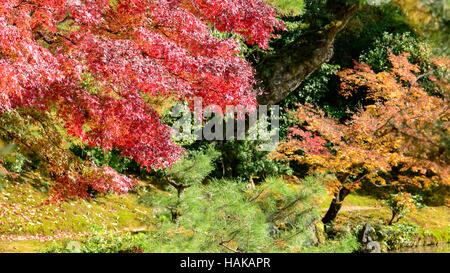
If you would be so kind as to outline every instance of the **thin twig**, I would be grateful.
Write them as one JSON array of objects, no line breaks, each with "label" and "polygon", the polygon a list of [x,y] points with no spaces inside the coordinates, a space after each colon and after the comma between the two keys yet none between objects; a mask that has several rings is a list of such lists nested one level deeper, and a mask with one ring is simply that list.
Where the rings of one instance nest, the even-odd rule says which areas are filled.
[{"label": "thin twig", "polygon": [[235,253],[240,253],[240,251],[236,250],[233,249],[226,245],[226,244],[230,242],[235,238],[236,234],[234,234],[232,238],[230,240],[224,241],[223,242],[223,238],[221,235],[221,243],[220,241],[219,245]]},{"label": "thin twig", "polygon": [[261,190],[257,196],[253,197],[249,200],[249,204],[250,203],[259,198],[260,196],[264,191],[264,190],[265,189]]}]

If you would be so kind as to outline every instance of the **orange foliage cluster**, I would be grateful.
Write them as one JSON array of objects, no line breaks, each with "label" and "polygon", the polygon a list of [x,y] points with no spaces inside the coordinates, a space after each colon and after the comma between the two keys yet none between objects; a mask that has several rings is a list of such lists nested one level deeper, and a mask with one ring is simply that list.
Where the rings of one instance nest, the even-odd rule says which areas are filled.
[{"label": "orange foliage cluster", "polygon": [[394,195],[390,201],[391,205],[391,207],[393,207],[398,210],[400,209],[404,210],[406,209],[410,211],[414,211],[416,208],[416,206],[412,195],[408,193],[404,192],[403,192],[400,194]]},{"label": "orange foliage cluster", "polygon": [[[356,63],[354,69],[346,69],[338,73],[341,80],[341,95],[348,97],[364,91],[366,106],[360,108],[344,123],[326,116],[323,111],[314,109],[312,105],[302,105],[293,113],[300,126],[328,143],[329,152],[317,152],[317,138],[304,134],[298,139],[299,134],[291,135],[290,139],[280,145],[273,157],[285,161],[296,161],[301,164],[309,164],[311,172],[330,173],[335,175],[331,187],[335,193],[344,187],[351,190],[359,187],[362,181],[368,181],[380,187],[390,184],[401,188],[406,185],[413,185],[424,189],[437,183],[449,184],[449,155],[445,140],[449,132],[449,116],[448,92],[439,97],[429,95],[417,81],[431,73],[421,74],[419,67],[408,62],[406,53],[399,56],[390,53],[391,71],[376,73],[366,64]],[[304,147],[316,147],[311,153]],[[436,65],[448,65],[447,61],[442,61]],[[446,81],[443,86],[449,86]]]}]

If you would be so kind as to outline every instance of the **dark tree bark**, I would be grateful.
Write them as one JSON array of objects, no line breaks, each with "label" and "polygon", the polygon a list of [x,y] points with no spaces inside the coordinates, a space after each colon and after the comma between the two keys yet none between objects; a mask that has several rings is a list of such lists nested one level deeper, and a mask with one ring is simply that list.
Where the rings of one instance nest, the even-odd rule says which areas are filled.
[{"label": "dark tree bark", "polygon": [[328,210],[326,214],[322,219],[323,224],[328,224],[333,223],[336,218],[342,206],[343,201],[346,196],[351,192],[347,189],[342,187],[334,199],[332,201]]},{"label": "dark tree bark", "polygon": [[[322,221],[325,225],[334,222],[342,206],[345,197],[351,193],[351,190],[343,186],[341,186],[340,190],[339,191],[335,196],[331,203],[329,208],[326,214],[322,219]],[[341,185],[344,185],[347,181],[350,176],[350,173],[341,173],[336,176],[341,184]]]},{"label": "dark tree bark", "polygon": [[[394,212],[393,211],[392,216],[388,223],[389,226],[393,224],[395,219],[397,215],[397,214],[398,213]],[[396,222],[398,222],[398,217],[397,220]]]},{"label": "dark tree bark", "polygon": [[185,185],[181,183],[180,184],[174,183],[176,182],[169,178],[167,178],[168,183],[174,187],[177,191],[177,195],[179,199],[181,195],[185,189],[190,187],[190,185]]},{"label": "dark tree bark", "polygon": [[324,63],[330,60],[333,54],[333,47],[335,38],[338,33],[343,30],[358,9],[356,5],[345,5],[336,1],[329,1],[328,5],[335,18],[326,26],[319,30],[301,36],[293,42],[277,51],[273,54],[267,56],[260,61],[255,68],[257,72],[256,76],[265,92],[257,97],[258,103],[264,105],[273,105],[278,103],[292,92],[310,75]]},{"label": "dark tree bark", "polygon": [[[281,101],[297,88],[309,76],[324,63],[330,60],[333,54],[334,41],[337,34],[345,28],[347,24],[359,8],[355,5],[349,4],[345,4],[339,0],[328,0],[327,7],[333,18],[331,22],[320,29],[312,30],[301,36],[291,43],[281,49],[277,49],[274,53],[264,57],[256,63],[256,77],[260,83],[260,87],[264,90],[263,94],[257,96],[257,100],[260,105],[275,105]],[[235,152],[232,147],[224,147],[223,142],[218,146],[222,148],[223,161],[222,161],[223,175],[233,177],[237,175],[236,168]],[[248,128],[246,125],[246,133]]]}]

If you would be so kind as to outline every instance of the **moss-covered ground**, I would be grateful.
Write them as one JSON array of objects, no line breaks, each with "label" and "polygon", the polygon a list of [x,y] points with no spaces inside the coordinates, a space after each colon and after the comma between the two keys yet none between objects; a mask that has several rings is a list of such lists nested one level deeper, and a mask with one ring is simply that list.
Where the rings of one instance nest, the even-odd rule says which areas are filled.
[{"label": "moss-covered ground", "polygon": [[[387,205],[383,201],[371,196],[363,195],[354,193],[350,195],[344,200],[342,209],[337,218],[336,223],[344,225],[354,225],[367,222],[374,223],[386,224],[389,220],[391,216],[391,212]],[[413,223],[420,227],[423,236],[430,237],[425,239],[422,243],[446,243],[450,242],[450,208],[446,206],[426,206],[422,208],[418,208],[401,219],[398,223]],[[327,208],[331,201],[331,197],[327,197],[322,203],[322,208],[325,214]]]},{"label": "moss-covered ground", "polygon": [[138,196],[135,192],[124,195],[114,195],[100,196],[90,200],[72,200],[56,203],[46,204],[49,199],[49,195],[46,189],[41,186],[46,183],[32,183],[40,178],[38,174],[28,173],[22,181],[13,183],[2,181],[0,195],[0,252],[31,252],[46,246],[49,242],[70,237],[78,237],[88,233],[91,227],[95,226],[114,231],[122,231],[147,228],[152,222],[152,213],[149,207],[139,203]]},{"label": "moss-covered ground", "polygon": [[[85,200],[71,200],[56,204],[44,204],[48,198],[48,194],[46,190],[37,186],[43,183],[32,183],[40,178],[38,174],[29,173],[22,182],[8,183],[3,182],[0,193],[0,252],[36,252],[56,241],[66,238],[81,236],[89,231],[90,227],[97,226],[117,232],[138,229],[150,229],[153,221],[151,208],[140,203],[138,192],[120,196],[116,195],[101,196],[89,201]],[[390,211],[383,201],[370,196],[356,194],[352,194],[345,199],[342,210],[338,216],[337,223],[345,224],[360,223],[365,221],[385,223],[391,215]],[[399,222],[413,222],[440,242],[450,242],[450,208],[444,206],[419,208],[404,218]],[[321,203],[324,214],[332,198],[327,196]]]}]

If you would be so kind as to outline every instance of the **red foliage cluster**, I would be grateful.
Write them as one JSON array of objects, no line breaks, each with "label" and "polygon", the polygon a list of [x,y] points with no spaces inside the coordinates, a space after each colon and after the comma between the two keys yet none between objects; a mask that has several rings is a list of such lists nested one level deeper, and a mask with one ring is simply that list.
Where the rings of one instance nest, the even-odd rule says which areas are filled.
[{"label": "red foliage cluster", "polygon": [[[309,131],[305,131],[296,127],[290,129],[289,136],[297,147],[307,154],[322,155],[329,155],[329,150],[324,146],[327,142],[318,135],[314,135]],[[301,139],[299,140],[295,137],[300,137]]]},{"label": "red foliage cluster", "polygon": [[249,43],[255,43],[265,49],[273,29],[283,26],[275,17],[274,10],[261,0],[117,0],[3,0],[0,4],[0,113],[22,107],[28,107],[44,112],[56,110],[67,131],[92,146],[99,146],[106,150],[116,148],[123,151],[123,155],[135,160],[145,167],[166,167],[176,160],[182,150],[171,141],[169,128],[160,121],[159,115],[151,104],[151,98],[165,98],[169,100],[190,101],[195,97],[201,97],[206,104],[216,104],[220,106],[242,104],[255,105],[254,72],[250,64],[238,56],[239,42],[234,39],[224,39],[214,36],[211,31],[211,25],[220,31],[240,33]]},{"label": "red foliage cluster", "polygon": [[[118,174],[115,170],[107,166],[97,167],[95,165],[87,167],[84,172],[78,172],[70,170],[66,170],[68,175],[58,175],[55,180],[57,182],[53,188],[53,199],[60,199],[80,197],[86,199],[91,198],[90,192],[95,191],[104,194],[111,192],[114,192],[120,194],[126,193],[132,189],[137,185],[137,180],[126,176]],[[49,171],[54,171],[51,167]]]}]

